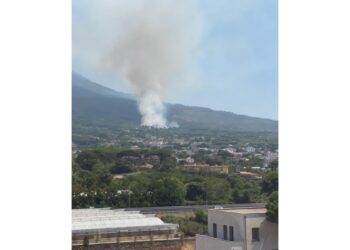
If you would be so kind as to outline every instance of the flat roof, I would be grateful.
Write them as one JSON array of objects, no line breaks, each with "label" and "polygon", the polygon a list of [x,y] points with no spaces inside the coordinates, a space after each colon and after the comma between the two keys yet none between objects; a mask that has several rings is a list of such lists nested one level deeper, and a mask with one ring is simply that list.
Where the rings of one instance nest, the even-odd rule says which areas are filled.
[{"label": "flat roof", "polygon": [[264,214],[268,211],[267,210],[266,208],[246,208],[242,209],[211,209],[209,210],[220,211],[229,213],[246,214]]},{"label": "flat roof", "polygon": [[73,233],[97,231],[119,231],[152,230],[168,230],[170,229],[175,230],[179,227],[177,224],[169,224],[165,223],[160,219],[153,214],[143,214],[138,211],[127,211],[120,209],[98,209],[93,208],[89,209],[72,209],[72,229]]}]

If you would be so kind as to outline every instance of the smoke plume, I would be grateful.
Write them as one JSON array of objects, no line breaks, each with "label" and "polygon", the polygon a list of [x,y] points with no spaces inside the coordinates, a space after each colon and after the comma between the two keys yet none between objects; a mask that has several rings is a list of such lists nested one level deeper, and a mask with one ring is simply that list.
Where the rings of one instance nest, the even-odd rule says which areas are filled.
[{"label": "smoke plume", "polygon": [[102,50],[101,64],[126,79],[130,85],[132,90],[139,98],[138,104],[139,110],[142,116],[142,125],[162,128],[169,127],[166,119],[164,102],[166,99],[166,93],[169,86],[175,83],[176,74],[180,73],[184,68],[197,44],[199,40],[199,25],[198,12],[195,1],[187,0],[175,0],[171,1],[161,0],[152,0],[150,1],[144,1],[142,7],[128,12],[118,33],[108,47]]}]

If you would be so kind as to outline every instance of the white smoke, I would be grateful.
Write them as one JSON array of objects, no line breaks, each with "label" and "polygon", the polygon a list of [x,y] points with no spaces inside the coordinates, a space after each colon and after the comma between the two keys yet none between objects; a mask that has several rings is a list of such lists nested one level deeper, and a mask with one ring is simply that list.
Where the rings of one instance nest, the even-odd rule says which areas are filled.
[{"label": "white smoke", "polygon": [[141,124],[144,126],[151,126],[159,128],[163,128],[167,127],[167,123],[165,118],[164,115],[164,106],[162,102],[162,101],[157,93],[152,91],[146,91],[148,92],[142,94],[139,103],[139,110],[142,116],[142,119]]},{"label": "white smoke", "polygon": [[[167,121],[165,115],[165,107],[163,103],[166,98],[166,93],[169,85],[173,84],[177,74],[185,67],[198,43],[200,31],[200,20],[196,3],[194,0],[143,0],[139,8],[131,10],[125,14],[124,19],[117,35],[111,41],[104,43],[109,45],[101,49],[101,54],[100,67],[107,68],[127,80],[130,85],[132,90],[139,98],[138,106],[142,117],[142,125],[163,128],[167,127]],[[115,14],[117,15],[123,10],[116,10]]]},{"label": "white smoke", "polygon": [[171,128],[179,128],[179,124],[177,122],[173,121],[169,123],[168,122],[168,127]]}]

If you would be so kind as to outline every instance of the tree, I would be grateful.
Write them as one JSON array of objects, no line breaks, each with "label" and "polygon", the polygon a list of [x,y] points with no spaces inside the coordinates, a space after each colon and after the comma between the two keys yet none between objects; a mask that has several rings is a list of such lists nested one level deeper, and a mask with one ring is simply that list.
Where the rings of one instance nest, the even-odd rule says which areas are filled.
[{"label": "tree", "polygon": [[131,163],[127,162],[116,162],[115,164],[111,166],[110,171],[113,174],[118,174],[129,173],[134,171],[134,169]]},{"label": "tree", "polygon": [[224,162],[219,158],[217,157],[213,158],[206,158],[205,163],[212,166],[213,165],[220,165]]},{"label": "tree", "polygon": [[171,155],[171,151],[167,149],[162,149],[157,152],[155,153],[159,156],[160,164],[163,164],[164,161],[170,158],[172,158]]},{"label": "tree", "polygon": [[81,169],[80,168],[80,167],[78,163],[77,164],[75,160],[73,156],[72,161],[72,169],[73,173]]},{"label": "tree", "polygon": [[190,155],[184,152],[180,152],[178,155],[179,158],[185,158],[189,156]]},{"label": "tree", "polygon": [[208,220],[208,215],[204,210],[198,209],[199,210],[195,210],[195,216],[194,220],[198,223],[203,224],[207,224]]},{"label": "tree", "polygon": [[204,219],[200,222],[198,222],[196,218],[188,216],[182,217],[183,216],[167,215],[160,218],[167,223],[174,223],[179,224],[179,228],[180,232],[183,232],[185,236],[194,236],[197,234],[203,234],[207,232],[207,222],[203,223]]},{"label": "tree", "polygon": [[204,187],[203,185],[204,190],[206,190],[207,194],[207,199],[211,201],[221,201],[219,202],[225,201],[229,199],[230,192],[230,186],[227,180],[219,178],[209,178],[203,183]]},{"label": "tree", "polygon": [[152,197],[154,205],[159,206],[168,206],[183,205],[185,198],[185,191],[184,186],[182,182],[175,178],[162,178],[151,183],[151,192],[153,193]]},{"label": "tree", "polygon": [[162,161],[162,163],[160,165],[160,169],[163,171],[165,171],[176,167],[176,159],[172,157],[170,157]]},{"label": "tree", "polygon": [[250,191],[251,190],[245,189],[234,189],[232,192],[232,200],[236,203],[248,203],[252,202],[252,195]]},{"label": "tree", "polygon": [[234,188],[240,188],[242,187],[244,183],[244,179],[237,174],[235,173],[230,174],[227,178],[228,182],[229,182],[231,187]]},{"label": "tree", "polygon": [[229,151],[223,150],[219,150],[217,154],[218,156],[222,156],[225,160],[227,157],[231,157],[232,156],[231,153],[227,152]]},{"label": "tree", "polygon": [[79,154],[75,160],[78,165],[83,169],[88,170],[92,170],[93,166],[97,163],[99,162],[99,160],[94,151],[84,151],[80,153]]},{"label": "tree", "polygon": [[268,173],[263,177],[262,184],[262,192],[269,193],[271,193],[275,191],[278,191],[278,174],[276,171],[272,171]]},{"label": "tree", "polygon": [[269,168],[274,171],[276,171],[278,168],[278,159],[271,161],[270,165],[269,163]]},{"label": "tree", "polygon": [[73,188],[75,184],[76,185],[90,189],[93,187],[94,183],[95,182],[94,177],[91,172],[92,171],[82,170],[84,169],[79,169],[74,172],[73,171],[72,180]]},{"label": "tree", "polygon": [[130,176],[129,181],[126,187],[127,189],[132,191],[133,195],[131,196],[132,200],[132,206],[141,207],[147,207],[152,205],[152,199],[153,193],[151,190],[150,186],[151,180],[147,178],[142,174],[138,175],[132,176]]},{"label": "tree", "polygon": [[195,182],[187,184],[186,189],[186,199],[189,200],[193,201],[200,200],[204,200],[206,193],[204,188],[203,190],[202,184],[197,182]]},{"label": "tree", "polygon": [[95,178],[95,185],[100,188],[104,188],[108,186],[112,181],[113,177],[110,173],[109,169],[103,165],[99,163],[95,165],[92,170],[93,175]]},{"label": "tree", "polygon": [[266,204],[267,212],[267,220],[276,223],[278,223],[278,193],[279,192],[275,191],[271,193],[268,199],[267,206]]}]

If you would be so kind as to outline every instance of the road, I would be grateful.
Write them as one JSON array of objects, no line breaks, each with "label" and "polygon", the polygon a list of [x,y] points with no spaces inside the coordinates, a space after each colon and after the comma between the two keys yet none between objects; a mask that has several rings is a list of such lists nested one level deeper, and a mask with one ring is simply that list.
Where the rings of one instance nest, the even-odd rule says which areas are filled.
[{"label": "road", "polygon": [[197,209],[204,209],[202,210],[212,209],[216,207],[230,208],[234,209],[245,208],[264,208],[266,204],[262,203],[248,203],[246,204],[226,204],[208,205],[204,205],[182,206],[174,206],[158,207],[154,207],[132,208],[125,208],[126,211],[139,211],[142,213],[146,214],[165,213],[176,213],[189,212],[193,211]]}]

